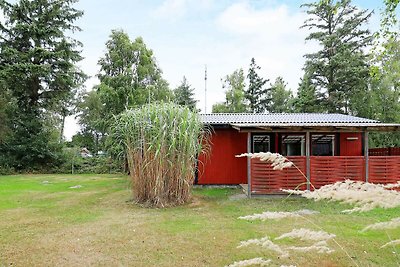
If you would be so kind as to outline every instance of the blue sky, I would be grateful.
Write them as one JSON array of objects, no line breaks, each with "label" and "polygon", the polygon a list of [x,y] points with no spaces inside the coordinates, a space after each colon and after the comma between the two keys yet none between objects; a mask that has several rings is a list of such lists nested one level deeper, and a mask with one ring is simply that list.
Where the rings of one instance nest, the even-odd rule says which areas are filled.
[{"label": "blue sky", "polygon": [[[132,40],[138,36],[142,36],[148,48],[152,49],[166,79],[172,88],[176,87],[185,75],[195,89],[196,97],[199,101],[198,106],[204,113],[204,69],[207,64],[208,76],[207,112],[211,112],[211,106],[216,102],[224,100],[224,91],[221,85],[221,78],[239,68],[243,68],[246,73],[251,58],[254,57],[261,68],[260,74],[272,81],[278,76],[282,76],[288,83],[289,88],[295,92],[302,75],[303,54],[317,50],[316,44],[303,41],[308,31],[299,29],[306,16],[300,5],[305,1],[293,0],[242,0],[238,1],[216,0],[157,0],[153,1],[125,0],[114,1],[106,0],[81,0],[75,6],[86,13],[77,23],[83,30],[73,36],[84,44],[82,53],[85,58],[80,64],[82,69],[92,77],[86,84],[86,90],[90,90],[97,82],[95,76],[98,71],[97,61],[105,53],[105,46],[112,29],[122,29],[129,34]],[[379,13],[383,0],[367,1],[356,0],[352,3],[363,9],[374,9],[375,13],[368,27],[375,30],[379,25]],[[68,139],[80,129],[72,116],[68,120],[65,134]]]}]

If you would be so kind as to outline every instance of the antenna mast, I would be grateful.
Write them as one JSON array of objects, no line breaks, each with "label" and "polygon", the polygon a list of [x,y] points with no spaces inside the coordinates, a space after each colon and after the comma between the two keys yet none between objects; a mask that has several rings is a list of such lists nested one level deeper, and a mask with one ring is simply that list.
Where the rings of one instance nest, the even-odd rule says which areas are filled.
[{"label": "antenna mast", "polygon": [[205,79],[204,77],[205,83],[205,105],[204,114],[207,114],[207,65],[205,65]]}]

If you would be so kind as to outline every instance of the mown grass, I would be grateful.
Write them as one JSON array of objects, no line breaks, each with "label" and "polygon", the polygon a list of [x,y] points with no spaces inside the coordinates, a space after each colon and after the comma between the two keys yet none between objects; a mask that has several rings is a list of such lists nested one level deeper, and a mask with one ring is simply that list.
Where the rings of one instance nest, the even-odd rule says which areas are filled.
[{"label": "mown grass", "polygon": [[[192,202],[183,206],[165,209],[146,209],[132,203],[126,177],[119,175],[20,175],[16,176],[0,176],[0,266],[30,266],[34,265],[55,266],[119,265],[128,266],[224,266],[235,261],[257,257],[271,258],[274,266],[289,264],[301,266],[400,266],[400,247],[379,248],[389,240],[400,238],[400,229],[359,233],[366,225],[381,221],[387,221],[400,215],[400,208],[390,209],[376,209],[367,213],[342,214],[341,211],[350,207],[342,204],[326,202],[315,202],[301,198],[274,198],[246,199],[240,197],[240,189],[195,188]],[[240,241],[267,235],[274,238],[295,228],[303,228],[320,229],[337,235],[336,241],[340,246],[331,241],[329,245],[336,250],[333,254],[303,253],[292,253],[288,259],[282,259],[273,252],[258,247],[236,248]],[[247,221],[236,219],[240,216],[267,211],[293,211],[307,208],[321,213],[301,218],[294,218],[282,220],[254,221]],[[302,245],[298,241],[282,240],[281,244]],[[69,187],[81,184],[81,188],[72,189]]]}]

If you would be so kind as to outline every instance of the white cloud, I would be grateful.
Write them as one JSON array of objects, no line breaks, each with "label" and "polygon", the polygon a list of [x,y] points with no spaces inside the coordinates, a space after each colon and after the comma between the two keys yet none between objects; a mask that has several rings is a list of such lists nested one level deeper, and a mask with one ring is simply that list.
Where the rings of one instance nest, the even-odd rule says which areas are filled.
[{"label": "white cloud", "polygon": [[165,0],[160,6],[156,8],[153,14],[156,18],[170,19],[173,20],[182,17],[186,14],[187,10],[187,0]]},{"label": "white cloud", "polygon": [[257,10],[253,8],[246,2],[242,2],[229,6],[218,18],[216,23],[221,30],[231,34],[235,38],[234,42],[239,47],[244,57],[255,57],[257,62],[263,67],[264,71],[269,77],[280,75],[287,79],[293,89],[297,86],[296,82],[298,81],[303,63],[303,55],[309,50],[310,45],[305,44],[304,40],[307,34],[306,31],[299,29],[305,19],[305,15],[299,11],[294,13],[290,13],[288,7],[283,5],[274,8],[268,7]]},{"label": "white cloud", "polygon": [[190,12],[197,12],[200,10],[205,11],[203,10],[208,10],[214,5],[214,0],[163,0],[165,1],[152,12],[153,17],[157,19],[164,19],[172,21],[175,21],[184,17]]},{"label": "white cloud", "polygon": [[221,14],[217,20],[217,24],[224,29],[236,34],[257,35],[263,35],[267,34],[271,37],[280,37],[295,32],[304,20],[304,15],[300,13],[289,14],[288,7],[284,5],[274,8],[267,7],[259,10],[253,9],[247,1],[233,4],[229,7]]},{"label": "white cloud", "polygon": [[[216,77],[209,78],[209,93],[207,99],[209,112],[213,103],[224,100],[224,95],[221,85],[220,78],[236,69],[241,67],[247,72],[251,57],[255,57],[256,63],[262,67],[260,74],[272,82],[278,76],[283,76],[292,90],[296,90],[301,77],[304,60],[303,55],[315,49],[315,44],[305,43],[306,31],[299,29],[306,17],[301,11],[291,12],[287,6],[283,5],[275,7],[266,6],[262,8],[255,9],[247,2],[233,3],[215,18],[215,24],[219,32],[220,37],[212,41],[212,46],[207,49],[203,48],[203,52],[197,51],[191,58],[200,58],[210,64]],[[197,95],[203,100],[203,92]],[[205,106],[201,100],[200,107]]]}]

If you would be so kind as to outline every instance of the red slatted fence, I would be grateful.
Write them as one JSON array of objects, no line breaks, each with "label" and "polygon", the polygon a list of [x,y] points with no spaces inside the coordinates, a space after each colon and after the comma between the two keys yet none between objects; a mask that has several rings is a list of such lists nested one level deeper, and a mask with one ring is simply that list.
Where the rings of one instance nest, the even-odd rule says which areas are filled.
[{"label": "red slatted fence", "polygon": [[382,156],[369,156],[369,177],[368,181],[372,183],[379,183],[383,184],[390,183],[396,183],[400,178],[400,156],[390,156],[386,157]]},{"label": "red slatted fence", "polygon": [[[310,156],[310,182],[316,188],[347,179],[361,181],[365,181],[365,158],[362,156]],[[251,159],[251,190],[252,194],[271,194],[282,193],[281,189],[295,189],[300,185],[299,189],[306,190],[306,178],[294,167],[288,168],[281,171],[272,169],[270,163],[262,162],[258,159]],[[384,184],[391,183],[395,183],[400,180],[400,156],[369,156],[368,181],[372,183],[379,183]],[[306,175],[306,157],[302,156],[287,157]]]},{"label": "red slatted fence", "polygon": [[365,178],[365,160],[363,156],[342,156],[338,157],[322,156],[310,156],[310,179],[311,183],[315,188],[319,188],[324,185],[346,180],[346,179],[363,181]]},{"label": "red slatted fence", "polygon": [[[251,159],[251,192],[255,194],[265,194],[282,193],[281,189],[293,189],[302,184],[304,184],[298,189],[305,190],[306,188],[306,180],[304,177],[295,167],[287,168],[283,170],[273,170],[269,163],[260,161],[259,159]],[[296,156],[292,157],[287,157],[306,175],[306,157],[302,156]]]}]

